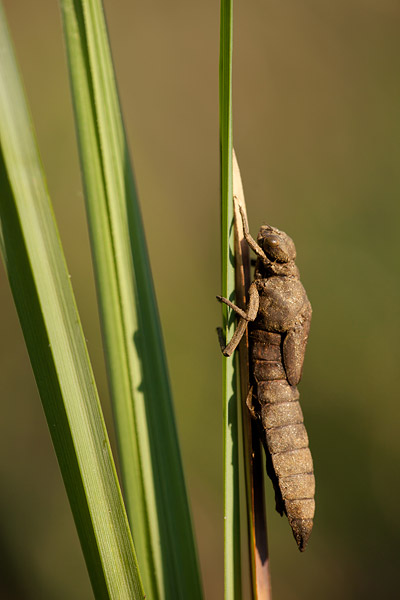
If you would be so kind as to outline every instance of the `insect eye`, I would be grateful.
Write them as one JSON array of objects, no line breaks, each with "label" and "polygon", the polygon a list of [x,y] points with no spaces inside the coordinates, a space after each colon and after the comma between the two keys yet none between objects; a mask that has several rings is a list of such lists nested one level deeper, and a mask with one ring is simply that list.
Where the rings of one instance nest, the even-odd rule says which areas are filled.
[{"label": "insect eye", "polygon": [[266,235],[264,242],[264,246],[268,246],[272,248],[275,248],[279,246],[279,244],[280,240],[279,240],[278,236],[272,235],[268,235],[267,237]]}]

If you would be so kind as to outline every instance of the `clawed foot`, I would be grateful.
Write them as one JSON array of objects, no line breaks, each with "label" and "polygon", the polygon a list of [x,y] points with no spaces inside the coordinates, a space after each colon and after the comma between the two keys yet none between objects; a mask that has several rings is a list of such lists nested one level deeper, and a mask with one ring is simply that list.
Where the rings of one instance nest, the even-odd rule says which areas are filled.
[{"label": "clawed foot", "polygon": [[221,296],[217,295],[216,297],[218,301],[225,304],[233,310],[241,317],[245,319],[247,321],[252,320],[245,311],[244,311],[227,299]]},{"label": "clawed foot", "polygon": [[253,386],[251,386],[249,390],[248,394],[246,398],[246,404],[249,410],[251,417],[256,420],[259,418],[258,414],[255,409],[253,402]]}]

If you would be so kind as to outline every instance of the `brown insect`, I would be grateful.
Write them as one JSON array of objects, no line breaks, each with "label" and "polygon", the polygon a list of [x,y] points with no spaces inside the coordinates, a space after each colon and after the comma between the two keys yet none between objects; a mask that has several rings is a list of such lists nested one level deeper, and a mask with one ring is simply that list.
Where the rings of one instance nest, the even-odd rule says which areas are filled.
[{"label": "brown insect", "polygon": [[222,353],[229,357],[238,345],[247,327],[249,331],[250,379],[251,385],[246,402],[252,416],[259,424],[261,438],[267,456],[267,472],[274,486],[277,512],[287,516],[300,551],[304,551],[312,529],[315,506],[314,498],[315,484],[312,459],[308,444],[308,438],[299,401],[299,393],[296,387],[300,380],[310,325],[312,310],[295,263],[296,253],[294,242],[286,233],[267,225],[261,227],[256,242],[250,235],[246,216],[240,207],[245,239],[257,256],[254,279],[249,289],[249,299],[246,311],[242,310],[225,298],[217,296],[218,300],[228,305],[241,317],[230,342],[225,346],[220,336]]}]

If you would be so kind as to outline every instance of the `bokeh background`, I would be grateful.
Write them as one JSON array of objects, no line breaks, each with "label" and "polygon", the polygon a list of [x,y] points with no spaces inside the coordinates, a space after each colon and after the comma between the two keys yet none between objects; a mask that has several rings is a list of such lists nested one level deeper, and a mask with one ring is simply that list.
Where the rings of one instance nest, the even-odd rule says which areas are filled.
[{"label": "bokeh background", "polygon": [[[269,538],[274,598],[281,600],[397,598],[399,566],[399,376],[400,288],[399,284],[400,104],[400,4],[395,0],[256,0],[235,3],[234,68],[234,142],[241,167],[252,233],[265,221],[287,231],[296,242],[302,279],[315,310],[300,392],[317,476],[317,511],[313,535],[305,555],[298,552],[287,523],[274,512],[272,495],[268,485]],[[186,477],[190,495],[207,600],[223,598],[223,556],[221,358],[215,332],[221,314],[214,295],[219,292],[219,188],[218,93],[219,2],[106,0],[105,7],[127,131],[138,185],[167,350]],[[0,598],[5,600],[92,599],[89,582],[3,268],[0,272]],[[50,191],[111,435],[112,431],[67,74],[58,6],[53,0],[6,0],[5,5],[32,112]]]}]

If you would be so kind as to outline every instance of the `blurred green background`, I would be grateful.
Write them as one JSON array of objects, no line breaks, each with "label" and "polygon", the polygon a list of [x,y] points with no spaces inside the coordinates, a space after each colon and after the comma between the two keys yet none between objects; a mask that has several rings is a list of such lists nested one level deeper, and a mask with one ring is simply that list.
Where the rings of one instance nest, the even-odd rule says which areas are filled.
[{"label": "blurred green background", "polygon": [[[310,339],[300,391],[317,476],[317,510],[313,534],[306,554],[299,554],[287,523],[274,512],[272,494],[268,484],[269,538],[274,598],[278,600],[398,598],[399,470],[400,447],[398,393],[400,313],[399,257],[400,129],[400,4],[394,0],[298,0],[234,2],[234,142],[242,173],[252,233],[265,221],[288,232],[296,242],[300,271],[314,310]],[[219,2],[208,0],[202,2],[106,0],[105,5],[123,109],[136,174],[168,356],[186,477],[190,494],[207,600],[220,600],[223,595],[223,558],[221,358],[215,332],[221,314],[214,295],[219,292],[219,183],[218,100]],[[0,385],[1,395],[0,446],[0,598],[6,600],[92,598],[89,582],[3,268],[0,272]],[[6,0],[5,5],[37,132],[41,153],[84,328],[110,430],[112,426],[105,375],[58,4],[52,0]]]}]

